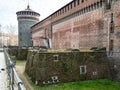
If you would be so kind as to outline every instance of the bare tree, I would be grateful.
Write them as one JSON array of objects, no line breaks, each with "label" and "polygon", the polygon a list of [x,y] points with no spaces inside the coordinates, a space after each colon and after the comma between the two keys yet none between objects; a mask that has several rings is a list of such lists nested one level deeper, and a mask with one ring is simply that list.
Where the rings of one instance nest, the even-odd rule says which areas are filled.
[{"label": "bare tree", "polygon": [[11,33],[16,34],[17,33],[17,29],[15,25],[13,25],[9,24],[9,25],[4,26],[5,29],[8,34]]},{"label": "bare tree", "polygon": [[7,41],[6,39],[6,44],[9,45],[13,45],[13,43],[17,42],[16,39],[17,41],[17,37],[15,37],[17,34],[17,29],[15,25],[14,25],[8,24],[10,25],[5,25],[4,28],[4,33],[6,33],[4,36],[4,41],[6,36]]}]

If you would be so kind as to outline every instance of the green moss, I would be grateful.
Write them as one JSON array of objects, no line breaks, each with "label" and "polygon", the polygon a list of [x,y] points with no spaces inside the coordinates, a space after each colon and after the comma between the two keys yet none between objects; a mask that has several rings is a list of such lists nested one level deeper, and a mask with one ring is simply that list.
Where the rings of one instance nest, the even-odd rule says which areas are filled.
[{"label": "green moss", "polygon": [[[99,77],[98,75],[98,78],[106,77],[108,76],[108,72],[106,72],[107,66],[107,64],[105,63],[107,59],[105,55],[104,54],[106,53],[98,52],[55,52],[39,53],[29,52],[26,66],[27,69],[26,70],[27,72],[35,83],[34,79],[39,80],[39,83],[42,83],[44,77],[44,81],[48,81],[53,76],[58,76],[61,82],[66,82],[77,81],[81,80],[92,79],[92,72],[96,69],[97,69],[99,74],[99,72],[101,73]],[[88,72],[86,76],[84,76],[80,75],[80,66],[82,65],[86,65],[87,67],[87,72]],[[55,62],[54,58],[55,60],[54,55],[58,55],[58,60],[56,61]],[[105,70],[102,70],[103,73],[102,74],[100,68]]]},{"label": "green moss", "polygon": [[16,57],[17,59],[22,60],[26,60],[27,59],[28,49],[18,49],[18,55]]}]

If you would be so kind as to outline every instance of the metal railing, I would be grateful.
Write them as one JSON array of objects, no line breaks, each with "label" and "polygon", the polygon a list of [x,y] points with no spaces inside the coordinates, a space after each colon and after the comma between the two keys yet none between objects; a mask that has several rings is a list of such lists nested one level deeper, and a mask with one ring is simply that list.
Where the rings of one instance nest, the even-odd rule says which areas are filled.
[{"label": "metal railing", "polygon": [[[15,62],[12,62],[10,57],[9,56],[9,55],[6,48],[4,48],[5,59],[6,61],[7,70],[9,81],[9,90],[17,90],[15,89],[20,90],[26,90],[26,89],[23,84],[21,79],[19,77],[14,67],[15,66]],[[17,86],[14,85],[17,84]]]}]

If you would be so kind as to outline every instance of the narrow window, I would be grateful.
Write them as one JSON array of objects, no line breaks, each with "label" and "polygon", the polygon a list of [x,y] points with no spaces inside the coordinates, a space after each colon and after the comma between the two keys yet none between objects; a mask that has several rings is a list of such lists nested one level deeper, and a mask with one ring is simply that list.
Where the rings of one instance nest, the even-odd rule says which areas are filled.
[{"label": "narrow window", "polygon": [[84,1],[85,0],[81,0],[82,4]]},{"label": "narrow window", "polygon": [[65,8],[65,13],[66,11],[66,6]]},{"label": "narrow window", "polygon": [[59,59],[59,55],[53,55],[54,59],[54,61],[58,61]]},{"label": "narrow window", "polygon": [[59,14],[61,14],[61,10],[60,9]]},{"label": "narrow window", "polygon": [[72,3],[71,5],[71,10],[72,8]]},{"label": "narrow window", "polygon": [[87,70],[86,69],[86,65],[82,65],[81,67],[80,65],[80,74],[86,74]]},{"label": "narrow window", "polygon": [[111,23],[113,23],[113,13],[111,13]]},{"label": "narrow window", "polygon": [[87,12],[91,11],[91,7],[89,5],[89,10],[88,8],[89,11]]},{"label": "narrow window", "polygon": [[100,7],[102,7],[103,3],[103,1],[101,0],[100,3]]},{"label": "narrow window", "polygon": [[63,11],[61,8],[61,11],[60,9],[62,15]]},{"label": "narrow window", "polygon": [[99,8],[100,3],[98,1],[97,4],[97,8]]},{"label": "narrow window", "polygon": [[74,7],[76,7],[76,1],[74,1]]},{"label": "narrow window", "polygon": [[68,7],[68,12],[69,10],[69,5]]},{"label": "narrow window", "polygon": [[110,29],[110,33],[114,33],[114,22],[113,18],[113,14],[112,12],[111,16]]},{"label": "narrow window", "polygon": [[112,40],[110,40],[110,51],[113,51],[113,45],[114,41]]},{"label": "narrow window", "polygon": [[78,0],[77,3],[79,5],[80,0]]},{"label": "narrow window", "polygon": [[91,8],[92,11],[94,9],[94,5],[92,3]]},{"label": "narrow window", "polygon": [[98,8],[95,6],[97,6],[95,2],[94,5],[94,9]]},{"label": "narrow window", "polygon": [[106,7],[107,11],[109,9],[111,9],[111,0],[106,0]]},{"label": "narrow window", "polygon": [[112,22],[110,28],[110,33],[114,33],[114,24]]}]

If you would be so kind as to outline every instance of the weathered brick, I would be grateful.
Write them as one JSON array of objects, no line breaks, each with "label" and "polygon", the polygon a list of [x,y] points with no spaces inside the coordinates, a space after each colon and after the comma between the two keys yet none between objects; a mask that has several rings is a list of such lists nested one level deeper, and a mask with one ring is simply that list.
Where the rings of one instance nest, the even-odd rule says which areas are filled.
[{"label": "weathered brick", "polygon": [[[46,38],[52,39],[52,48],[55,49],[75,48],[82,48],[101,47],[106,47],[109,52],[110,42],[111,38],[114,42],[114,50],[118,50],[120,48],[119,31],[120,23],[119,25],[120,19],[120,1],[118,0],[112,1],[111,4],[107,3],[107,1],[104,2],[104,0],[95,0],[89,1],[91,0],[86,0],[83,2],[79,2],[79,3],[77,2],[82,0],[73,0],[73,1],[66,5],[61,8],[57,11],[38,23],[33,26],[32,25],[32,30],[33,46],[37,46],[38,45],[42,46],[44,45],[43,41],[47,39],[43,39]],[[115,22],[114,28],[114,32],[111,36],[110,33],[110,27],[111,13],[113,13],[113,18]],[[111,5],[111,9],[108,8],[108,5]],[[41,39],[40,37],[45,37]],[[36,39],[33,38],[36,37]]]}]

